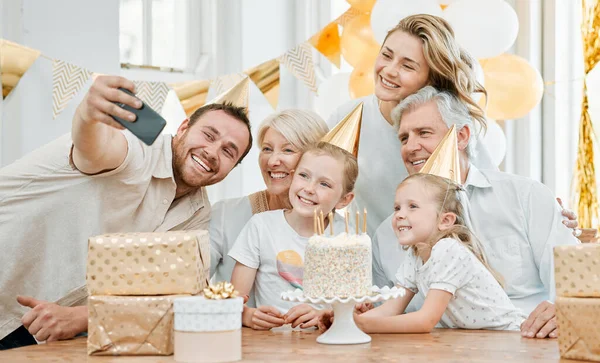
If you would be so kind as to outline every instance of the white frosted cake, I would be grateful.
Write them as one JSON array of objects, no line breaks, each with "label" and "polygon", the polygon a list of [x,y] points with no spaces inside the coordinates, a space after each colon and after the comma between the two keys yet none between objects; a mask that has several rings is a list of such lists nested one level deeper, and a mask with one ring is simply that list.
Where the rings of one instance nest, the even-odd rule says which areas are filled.
[{"label": "white frosted cake", "polygon": [[304,295],[310,297],[359,297],[369,294],[372,283],[372,247],[371,240],[368,235],[364,234],[357,235],[353,234],[342,233],[334,237],[327,237],[320,235],[316,235],[310,238],[305,251],[305,258],[303,282]]}]

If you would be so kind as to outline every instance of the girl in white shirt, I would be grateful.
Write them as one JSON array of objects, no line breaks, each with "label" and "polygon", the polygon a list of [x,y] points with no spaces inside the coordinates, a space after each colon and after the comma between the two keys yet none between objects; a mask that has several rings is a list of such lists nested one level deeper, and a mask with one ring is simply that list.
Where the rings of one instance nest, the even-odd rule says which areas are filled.
[{"label": "girl in white shirt", "polygon": [[[327,126],[321,117],[310,111],[295,109],[287,109],[270,115],[260,125],[257,132],[257,145],[260,149],[258,162],[266,189],[247,196],[223,200],[212,205],[211,210],[210,231],[211,253],[211,268],[210,273],[216,281],[229,281],[236,262],[227,255],[231,249],[241,230],[254,214],[289,207],[288,194],[294,170],[298,163],[304,149],[321,139],[328,131]],[[253,304],[252,295],[249,302]]]},{"label": "girl in white shirt", "polygon": [[[481,245],[468,227],[469,223],[461,199],[466,199],[460,187],[446,179],[428,174],[414,174],[403,181],[397,188],[395,200],[395,212],[392,224],[399,243],[410,250],[406,260],[397,273],[397,284],[407,290],[406,296],[389,301],[381,306],[355,317],[356,323],[363,331],[373,333],[413,333],[430,332],[439,322],[442,327],[449,328],[505,330],[518,330],[525,317],[512,303],[501,286],[501,278],[489,265]],[[416,293],[425,298],[421,309],[415,312],[402,314]]]},{"label": "girl in white shirt", "polygon": [[[254,295],[257,308],[244,307],[242,318],[243,325],[256,329],[269,329],[290,323],[294,327],[307,328],[316,326],[322,312],[307,304],[296,305],[292,303],[281,301],[280,293],[302,286],[304,251],[309,238],[314,234],[314,211],[322,211],[326,216],[331,211],[344,208],[351,202],[354,196],[353,190],[358,171],[356,158],[345,150],[325,142],[321,142],[305,151],[295,171],[289,191],[289,200],[293,209],[266,212],[254,215],[242,230],[229,254],[237,262],[234,268],[231,281],[241,295],[247,295],[254,286]],[[345,221],[334,212],[334,232],[338,233],[345,229]]]}]

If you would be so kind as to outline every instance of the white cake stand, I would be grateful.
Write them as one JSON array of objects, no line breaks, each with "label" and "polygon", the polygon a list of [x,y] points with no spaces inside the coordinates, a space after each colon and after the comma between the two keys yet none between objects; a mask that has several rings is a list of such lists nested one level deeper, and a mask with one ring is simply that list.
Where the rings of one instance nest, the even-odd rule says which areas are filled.
[{"label": "white cake stand", "polygon": [[318,304],[328,304],[332,305],[334,312],[334,322],[328,330],[317,338],[317,342],[323,344],[361,344],[371,342],[371,337],[363,332],[356,326],[353,316],[354,308],[357,303],[369,302],[373,303],[403,296],[405,295],[405,289],[395,287],[391,288],[387,287],[380,288],[373,286],[371,295],[360,297],[338,298],[340,297],[328,298],[323,297],[313,298],[304,296],[303,291],[299,289],[282,293],[281,297],[284,301]]}]

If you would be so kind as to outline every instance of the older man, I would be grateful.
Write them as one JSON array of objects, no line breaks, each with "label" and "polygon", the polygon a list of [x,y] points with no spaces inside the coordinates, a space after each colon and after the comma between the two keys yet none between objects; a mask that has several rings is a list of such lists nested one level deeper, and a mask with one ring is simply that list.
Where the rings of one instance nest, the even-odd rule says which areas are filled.
[{"label": "older man", "polygon": [[[465,105],[452,94],[438,91],[432,87],[425,87],[399,104],[392,114],[401,144],[401,155],[409,174],[417,173],[431,155],[452,124],[456,124],[462,181],[469,196],[472,220],[477,234],[484,244],[491,266],[502,274],[506,284],[506,292],[516,306],[530,316],[521,326],[523,337],[557,337],[554,305],[547,300],[554,297],[552,247],[559,245],[580,243],[563,223],[561,208],[548,188],[538,182],[528,178],[493,170],[480,170],[470,163],[476,139],[473,135],[473,121]],[[394,276],[403,259],[406,252],[399,248],[394,235],[390,215],[375,232],[373,247],[374,260],[373,265],[375,283],[380,286],[385,284],[390,285],[394,283]],[[420,302],[416,301],[412,308],[418,308]]]},{"label": "older man", "polygon": [[85,300],[85,266],[88,236],[116,232],[208,229],[210,206],[204,187],[221,181],[247,154],[252,144],[249,121],[245,109],[229,105],[213,104],[201,108],[181,124],[175,137],[162,134],[151,147],[144,144],[115,121],[112,116],[135,122],[135,115],[117,106],[114,102],[123,103],[139,109],[141,101],[117,89],[124,88],[134,92],[134,83],[121,77],[98,77],[77,110],[72,123],[72,133],[44,146],[12,164],[0,170],[0,244],[3,250],[0,259],[0,349],[35,343],[32,334],[38,341],[70,338],[87,328],[87,310],[86,306],[66,307],[51,303],[60,299],[63,305],[77,305]]}]

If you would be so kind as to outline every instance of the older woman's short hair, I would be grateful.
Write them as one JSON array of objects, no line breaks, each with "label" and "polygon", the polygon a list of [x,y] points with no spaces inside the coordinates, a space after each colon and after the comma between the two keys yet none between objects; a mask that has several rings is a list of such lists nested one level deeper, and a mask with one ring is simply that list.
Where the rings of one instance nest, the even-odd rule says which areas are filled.
[{"label": "older woman's short hair", "polygon": [[257,137],[257,144],[260,148],[268,128],[272,128],[279,133],[298,150],[303,150],[307,147],[319,141],[328,131],[328,127],[324,120],[318,115],[312,111],[296,109],[288,109],[273,114],[266,118],[259,126]]},{"label": "older woman's short hair", "polygon": [[479,130],[475,128],[473,117],[471,116],[467,107],[462,101],[450,93],[445,91],[440,91],[431,86],[426,86],[414,94],[407,97],[397,106],[393,110],[391,114],[395,129],[398,131],[402,117],[405,112],[409,112],[422,105],[431,101],[435,102],[442,119],[448,127],[456,125],[457,132],[464,127],[469,127],[471,134],[466,150],[467,154],[471,159],[475,154],[475,147],[478,137]]}]

